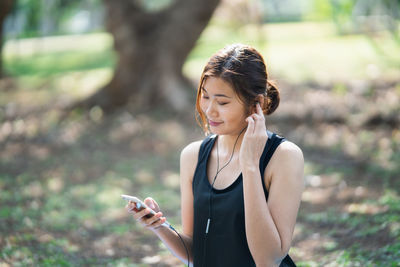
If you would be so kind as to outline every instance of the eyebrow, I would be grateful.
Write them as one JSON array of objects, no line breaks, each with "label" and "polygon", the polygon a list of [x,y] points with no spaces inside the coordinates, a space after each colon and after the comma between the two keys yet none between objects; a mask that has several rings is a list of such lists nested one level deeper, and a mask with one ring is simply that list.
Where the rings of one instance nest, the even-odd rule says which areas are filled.
[{"label": "eyebrow", "polygon": [[[233,98],[228,96],[227,95],[221,94],[220,94],[216,94],[213,96],[220,97]],[[200,88],[205,91],[207,93],[208,93],[206,89],[203,87]]]}]

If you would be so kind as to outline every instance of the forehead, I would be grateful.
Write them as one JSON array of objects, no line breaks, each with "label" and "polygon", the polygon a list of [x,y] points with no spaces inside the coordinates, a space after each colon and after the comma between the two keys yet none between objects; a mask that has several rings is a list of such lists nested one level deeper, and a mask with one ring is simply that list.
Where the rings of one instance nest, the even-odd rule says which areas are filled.
[{"label": "forehead", "polygon": [[205,89],[208,93],[213,94],[224,94],[228,96],[234,97],[235,96],[235,92],[231,85],[223,80],[223,79],[215,77],[208,77],[203,84],[203,89]]}]

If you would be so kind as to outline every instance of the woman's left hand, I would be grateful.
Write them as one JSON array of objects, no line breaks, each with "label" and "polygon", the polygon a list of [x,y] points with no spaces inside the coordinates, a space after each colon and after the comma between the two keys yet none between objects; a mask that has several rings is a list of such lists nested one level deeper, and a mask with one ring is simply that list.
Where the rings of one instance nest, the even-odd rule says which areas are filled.
[{"label": "woman's left hand", "polygon": [[244,135],[239,154],[239,159],[242,172],[247,168],[258,168],[260,158],[264,149],[268,136],[266,130],[265,122],[265,118],[263,112],[259,103],[256,103],[256,112],[246,118],[248,125],[247,129]]}]

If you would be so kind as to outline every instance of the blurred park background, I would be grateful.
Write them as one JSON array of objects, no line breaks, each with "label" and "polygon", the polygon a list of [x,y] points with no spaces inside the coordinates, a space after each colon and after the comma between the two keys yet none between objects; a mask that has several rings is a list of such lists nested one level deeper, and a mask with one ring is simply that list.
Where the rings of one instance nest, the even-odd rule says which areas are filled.
[{"label": "blurred park background", "polygon": [[299,145],[304,151],[306,185],[290,254],[300,266],[400,266],[400,1],[394,0],[125,0],[0,0],[0,27],[2,31],[0,94],[0,266],[182,266],[150,232],[141,228],[125,211],[121,193],[155,198],[171,223],[180,229],[179,159],[181,149],[190,142],[204,138],[204,134],[196,124],[194,111],[195,91],[202,69],[210,56],[225,45],[238,42],[252,45],[264,55],[270,78],[276,81],[281,91],[281,105],[275,113],[267,118],[267,127]]}]

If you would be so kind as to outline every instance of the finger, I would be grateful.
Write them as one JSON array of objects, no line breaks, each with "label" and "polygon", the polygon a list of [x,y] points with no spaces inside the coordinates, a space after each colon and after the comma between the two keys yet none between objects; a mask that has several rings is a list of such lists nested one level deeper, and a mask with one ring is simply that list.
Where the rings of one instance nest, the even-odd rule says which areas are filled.
[{"label": "finger", "polygon": [[154,223],[158,221],[159,221],[163,214],[160,212],[158,213],[157,213],[153,216],[149,218],[145,219],[143,219],[143,221],[147,226],[151,226]]},{"label": "finger", "polygon": [[136,213],[135,208],[136,208],[136,204],[135,203],[130,201],[125,207],[128,212],[131,213]]},{"label": "finger", "polygon": [[153,228],[157,228],[161,226],[162,224],[166,222],[166,218],[165,217],[161,217],[158,221],[154,222],[151,226]]},{"label": "finger", "polygon": [[260,121],[263,119],[257,114],[255,113],[254,112],[251,116],[255,122]]},{"label": "finger", "polygon": [[160,210],[159,206],[155,200],[150,197],[149,197],[144,200],[145,204],[156,212],[159,212]]},{"label": "finger", "polygon": [[135,209],[137,207],[135,202],[131,201],[129,201],[127,205],[128,209]]},{"label": "finger", "polygon": [[252,120],[253,118],[254,124],[254,128],[252,132],[253,133],[255,133],[257,131],[258,127],[258,126],[261,122],[261,118],[260,120],[259,115],[254,113],[254,114],[251,115]]},{"label": "finger", "polygon": [[149,209],[144,209],[140,211],[135,213],[133,216],[136,220],[140,219],[147,215],[151,213],[151,210]]},{"label": "finger", "polygon": [[131,213],[133,212],[134,207],[130,206],[132,205],[127,204],[125,207],[128,212]]},{"label": "finger", "polygon": [[254,131],[255,124],[254,120],[252,116],[250,116],[245,120],[248,122],[248,126],[246,130],[245,135],[252,134]]},{"label": "finger", "polygon": [[264,115],[260,106],[261,105],[257,103],[257,107],[256,105],[257,108],[256,113],[254,113],[251,115],[255,121],[265,121],[265,119]]},{"label": "finger", "polygon": [[256,106],[257,114],[263,117],[264,119],[264,114],[262,109],[260,103],[257,103]]},{"label": "finger", "polygon": [[[265,133],[266,131],[265,120],[263,116],[261,117],[260,115],[256,115],[257,116],[255,120],[255,127],[254,132],[259,133]],[[256,114],[252,114],[254,115]]]},{"label": "finger", "polygon": [[148,197],[144,199],[144,202],[149,208],[154,209],[153,199],[149,197]]},{"label": "finger", "polygon": [[145,209],[140,211],[135,211],[133,208],[132,210],[131,208],[130,213],[133,213],[133,217],[135,220],[139,220],[140,219],[150,213],[146,210]]}]

